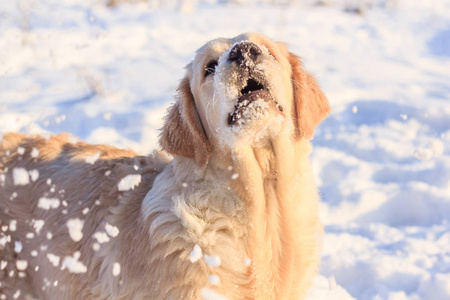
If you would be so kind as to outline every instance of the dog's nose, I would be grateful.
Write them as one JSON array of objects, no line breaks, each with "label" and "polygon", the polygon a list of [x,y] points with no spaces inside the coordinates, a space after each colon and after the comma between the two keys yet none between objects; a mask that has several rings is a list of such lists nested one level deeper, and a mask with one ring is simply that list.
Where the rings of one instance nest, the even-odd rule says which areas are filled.
[{"label": "dog's nose", "polygon": [[235,62],[239,65],[243,65],[245,61],[251,60],[250,61],[256,62],[258,56],[262,54],[262,52],[260,48],[255,44],[249,41],[243,41],[233,46],[228,56],[228,60],[232,62],[234,61]]}]

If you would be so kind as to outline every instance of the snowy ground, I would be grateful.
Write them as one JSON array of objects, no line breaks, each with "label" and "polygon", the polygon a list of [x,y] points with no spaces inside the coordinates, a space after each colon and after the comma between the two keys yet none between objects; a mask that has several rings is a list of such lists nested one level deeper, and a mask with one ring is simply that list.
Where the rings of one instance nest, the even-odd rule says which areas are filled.
[{"label": "snowy ground", "polygon": [[208,40],[220,36],[230,37],[246,31],[259,31],[275,39],[287,42],[292,51],[303,57],[307,69],[317,76],[333,107],[333,113],[320,127],[314,140],[315,150],[313,158],[317,181],[323,194],[321,213],[326,232],[323,242],[321,273],[311,291],[310,299],[367,300],[450,299],[450,0],[400,0],[394,9],[375,8],[362,15],[347,13],[335,7],[275,6],[201,4],[190,12],[167,9],[150,10],[146,5],[121,6],[111,9],[94,0],[17,0],[0,3],[0,134],[9,131],[52,133],[67,131],[91,143],[106,143],[147,153],[157,145],[158,129],[186,64],[193,58],[194,51]]}]

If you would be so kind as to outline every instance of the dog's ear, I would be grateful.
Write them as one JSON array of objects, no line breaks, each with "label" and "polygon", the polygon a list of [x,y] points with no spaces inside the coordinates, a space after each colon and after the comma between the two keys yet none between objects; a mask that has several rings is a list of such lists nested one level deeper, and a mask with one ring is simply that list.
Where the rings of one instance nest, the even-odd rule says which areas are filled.
[{"label": "dog's ear", "polygon": [[208,162],[211,151],[209,141],[207,138],[194,102],[194,97],[191,91],[189,78],[185,77],[181,82],[178,88],[178,93],[177,100],[169,110],[168,114],[165,121],[160,138],[160,144],[163,149],[171,154],[194,159],[197,164],[201,167],[205,167]]},{"label": "dog's ear", "polygon": [[314,129],[329,113],[331,109],[327,99],[321,90],[315,78],[304,70],[300,58],[294,54],[290,53],[289,56],[289,60],[292,70],[292,80],[294,95],[295,112],[297,120],[296,124],[298,130],[297,135],[307,139],[312,139],[314,134]]}]

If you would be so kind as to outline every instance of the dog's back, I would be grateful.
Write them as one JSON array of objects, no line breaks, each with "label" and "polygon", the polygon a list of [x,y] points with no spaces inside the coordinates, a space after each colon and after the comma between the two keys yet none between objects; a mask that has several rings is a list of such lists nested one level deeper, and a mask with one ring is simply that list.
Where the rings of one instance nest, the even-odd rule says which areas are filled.
[{"label": "dog's back", "polygon": [[[146,157],[139,157],[134,152],[103,145],[89,145],[85,143],[72,141],[70,136],[63,134],[46,139],[42,137],[29,137],[19,134],[11,133],[5,135],[0,146],[0,294],[7,299],[21,299],[28,295],[43,298],[50,294],[53,299],[62,299],[75,294],[82,300],[93,296],[87,287],[97,279],[83,276],[83,267],[97,268],[97,272],[90,272],[95,278],[101,271],[101,258],[105,239],[115,238],[106,234],[105,226],[114,224],[113,215],[121,214],[120,210],[126,210],[125,214],[135,214],[138,221],[141,202],[147,192],[151,189],[154,179],[167,163],[167,158],[158,152]],[[133,193],[133,199],[141,199],[135,203],[121,204],[124,193]],[[71,286],[58,286],[58,279],[65,278],[59,282],[72,282]],[[120,181],[131,174],[135,174],[130,183]]]}]

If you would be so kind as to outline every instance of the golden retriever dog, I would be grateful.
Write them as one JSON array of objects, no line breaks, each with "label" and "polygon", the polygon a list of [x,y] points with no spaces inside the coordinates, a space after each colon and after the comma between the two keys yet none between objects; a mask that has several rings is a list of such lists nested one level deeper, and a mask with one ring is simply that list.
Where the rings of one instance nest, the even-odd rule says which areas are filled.
[{"label": "golden retriever dog", "polygon": [[274,42],[261,34],[249,33],[230,39],[218,38],[199,49],[180,84],[175,102],[168,112],[160,136],[161,150],[145,156],[103,145],[91,145],[78,141],[66,134],[51,137],[27,136],[15,133],[5,134],[0,146],[0,299],[6,299],[200,299],[304,299],[319,264],[319,247],[322,230],[318,217],[318,195],[308,157],[312,149],[310,142],[315,128],[329,113],[330,107],[314,78],[304,70],[298,57],[290,53],[284,44]]}]

